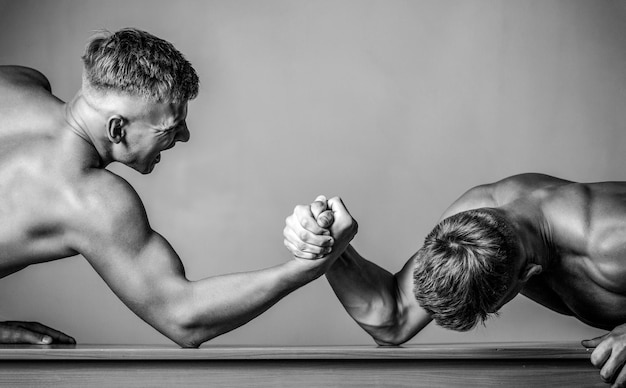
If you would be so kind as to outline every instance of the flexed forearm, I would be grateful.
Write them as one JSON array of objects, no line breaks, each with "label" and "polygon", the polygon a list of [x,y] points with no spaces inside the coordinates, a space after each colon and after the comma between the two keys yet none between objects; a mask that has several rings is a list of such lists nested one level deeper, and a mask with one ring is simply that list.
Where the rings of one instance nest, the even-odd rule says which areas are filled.
[{"label": "flexed forearm", "polygon": [[389,343],[393,334],[397,316],[397,285],[395,277],[390,273],[377,265],[362,258],[353,247],[349,246],[346,250],[327,272],[326,276],[335,293],[350,316],[367,332],[372,336],[377,343]]},{"label": "flexed forearm", "polygon": [[395,275],[362,257],[353,247],[349,246],[341,256],[325,274],[335,293],[348,313],[374,340],[378,345],[397,345],[405,342],[412,337],[428,323],[430,319],[417,304],[412,295],[407,295],[407,285],[409,281],[402,273]]},{"label": "flexed forearm", "polygon": [[180,300],[185,300],[181,307],[184,318],[183,333],[181,346],[190,347],[195,347],[215,337],[230,331],[248,322],[265,311],[291,292],[319,277],[323,272],[316,269],[319,265],[313,261],[309,263],[297,260],[292,260],[278,266],[256,271],[217,276],[190,283],[185,296]]}]

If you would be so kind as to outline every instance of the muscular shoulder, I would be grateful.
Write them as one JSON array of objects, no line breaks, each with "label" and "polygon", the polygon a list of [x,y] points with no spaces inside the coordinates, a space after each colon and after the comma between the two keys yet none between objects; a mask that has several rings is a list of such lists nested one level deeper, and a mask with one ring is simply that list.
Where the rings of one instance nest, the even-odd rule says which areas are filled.
[{"label": "muscular shoulder", "polygon": [[20,66],[0,66],[0,85],[5,88],[10,87],[17,88],[15,87],[28,88],[42,88],[51,93],[51,86],[49,80],[40,72],[31,68]]},{"label": "muscular shoulder", "polygon": [[482,184],[473,187],[467,191],[448,208],[442,217],[442,219],[464,211],[485,207],[499,207],[522,198],[537,194],[541,191],[568,184],[573,182],[543,174],[533,173],[525,173],[508,177],[495,182]]},{"label": "muscular shoulder", "polygon": [[534,173],[525,173],[508,177],[489,185],[492,189],[496,200],[501,204],[505,204],[526,196],[532,195],[534,193],[541,190],[548,190],[569,185],[574,182],[544,174]]},{"label": "muscular shoulder", "polygon": [[89,246],[79,250],[94,249],[99,244],[107,244],[136,243],[146,238],[149,233],[149,226],[146,213],[142,202],[138,195],[131,185],[122,178],[106,170],[99,170],[90,175],[81,189],[81,196],[86,199],[80,208],[81,219],[77,224],[80,232],[87,239],[80,242]]}]

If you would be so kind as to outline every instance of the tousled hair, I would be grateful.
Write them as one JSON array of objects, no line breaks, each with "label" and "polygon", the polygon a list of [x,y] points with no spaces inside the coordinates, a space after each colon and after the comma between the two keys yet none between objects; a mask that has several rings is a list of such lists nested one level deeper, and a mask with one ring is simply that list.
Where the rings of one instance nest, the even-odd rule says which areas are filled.
[{"label": "tousled hair", "polygon": [[518,253],[512,231],[507,222],[495,209],[482,208],[459,213],[443,220],[428,234],[422,247],[415,256],[414,285],[414,293],[420,305],[429,312],[437,324],[445,328],[460,331],[469,331],[479,322],[483,323],[492,314],[492,310],[504,296],[514,275],[512,269],[515,258]]},{"label": "tousled hair", "polygon": [[106,31],[102,31],[89,42],[82,58],[84,66],[84,79],[89,87],[102,92],[113,91],[141,97],[150,102],[164,102],[181,103],[195,98],[198,94],[199,80],[195,70],[190,63],[171,43],[140,30],[132,28],[126,28],[113,33]]}]

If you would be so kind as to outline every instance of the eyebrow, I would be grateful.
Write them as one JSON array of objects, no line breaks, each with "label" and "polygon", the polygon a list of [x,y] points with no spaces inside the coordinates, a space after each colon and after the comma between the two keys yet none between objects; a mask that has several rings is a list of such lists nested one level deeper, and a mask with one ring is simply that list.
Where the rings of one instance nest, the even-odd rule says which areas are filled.
[{"label": "eyebrow", "polygon": [[167,127],[158,127],[159,130],[165,132],[173,130],[181,124],[182,120],[181,121],[177,121],[173,124]]}]

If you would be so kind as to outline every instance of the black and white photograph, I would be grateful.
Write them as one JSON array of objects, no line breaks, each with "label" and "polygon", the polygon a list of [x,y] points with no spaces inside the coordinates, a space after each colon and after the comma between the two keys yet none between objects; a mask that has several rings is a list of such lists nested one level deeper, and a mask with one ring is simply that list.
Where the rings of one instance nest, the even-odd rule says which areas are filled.
[{"label": "black and white photograph", "polygon": [[0,387],[626,387],[626,0],[0,0]]}]

